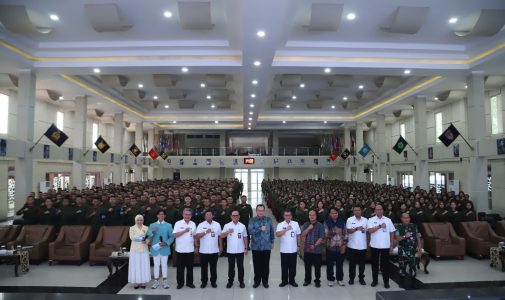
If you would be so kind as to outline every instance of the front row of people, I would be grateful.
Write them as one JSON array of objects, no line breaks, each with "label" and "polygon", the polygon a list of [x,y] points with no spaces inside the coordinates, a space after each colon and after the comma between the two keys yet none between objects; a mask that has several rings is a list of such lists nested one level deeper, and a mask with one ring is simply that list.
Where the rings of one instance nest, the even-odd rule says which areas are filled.
[{"label": "front row of people", "polygon": [[[235,265],[238,272],[237,277],[240,288],[244,288],[244,256],[248,254],[248,233],[250,233],[254,272],[254,289],[261,284],[268,289],[269,266],[270,256],[275,236],[280,239],[280,252],[282,273],[280,287],[289,285],[296,287],[296,264],[299,247],[303,247],[305,270],[304,287],[312,283],[312,268],[314,268],[314,285],[320,287],[322,251],[326,240],[327,281],[329,286],[334,286],[336,280],[338,286],[344,286],[343,264],[346,252],[349,258],[349,284],[352,285],[356,276],[356,266],[359,266],[358,280],[361,285],[365,285],[364,274],[367,246],[367,234],[369,232],[372,263],[372,287],[377,286],[380,268],[385,288],[389,288],[389,254],[393,252],[395,233],[399,246],[398,252],[401,278],[406,275],[406,267],[410,267],[410,275],[415,277],[415,256],[421,249],[420,236],[415,225],[411,224],[409,214],[402,215],[402,224],[396,229],[391,220],[383,215],[383,209],[379,204],[375,208],[376,217],[368,219],[361,216],[361,209],[358,205],[353,209],[354,215],[345,222],[338,215],[338,209],[331,208],[328,216],[323,225],[317,221],[317,213],[313,210],[309,212],[309,220],[301,228],[297,222],[292,220],[292,214],[289,210],[284,212],[284,221],[278,224],[275,232],[270,218],[265,216],[265,207],[261,204],[256,207],[256,216],[249,221],[248,228],[239,222],[240,214],[236,209],[231,212],[231,221],[221,229],[220,224],[213,220],[213,214],[210,210],[205,213],[205,220],[197,226],[191,219],[192,213],[190,208],[183,210],[183,219],[175,223],[174,228],[165,221],[165,211],[160,209],[157,213],[157,221],[148,227],[143,224],[143,215],[137,215],[135,219],[136,224],[130,228],[131,247],[129,259],[129,282],[134,284],[134,288],[145,288],[151,278],[148,243],[154,262],[154,282],[151,288],[156,289],[161,284],[164,289],[169,288],[167,277],[167,264],[171,243],[176,240],[175,255],[177,270],[177,290],[185,286],[195,288],[193,281],[193,265],[195,252],[200,254],[201,272],[201,288],[205,288],[209,282],[208,271],[210,267],[210,286],[217,288],[217,261],[223,250],[223,240],[226,239],[226,249],[228,260],[228,279],[227,288],[232,288],[235,278]],[[301,236],[304,241],[301,246]],[[160,267],[162,276],[160,281]]]}]

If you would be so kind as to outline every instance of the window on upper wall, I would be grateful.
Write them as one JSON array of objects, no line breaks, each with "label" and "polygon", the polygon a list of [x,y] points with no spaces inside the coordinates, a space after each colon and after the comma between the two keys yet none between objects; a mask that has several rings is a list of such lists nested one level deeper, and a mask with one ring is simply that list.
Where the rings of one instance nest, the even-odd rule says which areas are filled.
[{"label": "window on upper wall", "polygon": [[64,113],[58,111],[56,115],[56,124],[57,128],[61,130],[62,132],[64,129]]},{"label": "window on upper wall", "polygon": [[490,104],[491,124],[491,134],[497,134],[501,133],[502,129],[500,127],[500,114],[499,116],[500,111],[499,104],[499,100],[497,96],[492,96],[494,97],[490,97]]},{"label": "window on upper wall", "polygon": [[438,144],[440,141],[438,138],[442,133],[443,132],[442,113],[440,112],[435,114],[435,139]]},{"label": "window on upper wall", "polygon": [[97,123],[93,123],[92,126],[92,148],[96,148],[95,142],[98,138],[98,125]]},{"label": "window on upper wall", "polygon": [[404,138],[406,138],[406,128],[404,123],[403,123],[401,124],[400,125],[400,135]]},{"label": "window on upper wall", "polygon": [[9,107],[9,99],[8,95],[0,94],[0,134],[7,134],[8,132],[8,127]]}]

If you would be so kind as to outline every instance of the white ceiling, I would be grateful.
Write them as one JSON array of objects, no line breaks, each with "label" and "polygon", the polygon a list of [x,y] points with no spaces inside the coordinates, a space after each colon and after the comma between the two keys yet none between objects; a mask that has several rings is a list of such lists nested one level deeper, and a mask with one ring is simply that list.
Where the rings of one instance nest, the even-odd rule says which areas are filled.
[{"label": "white ceiling", "polygon": [[[441,80],[425,85],[393,103],[362,117],[362,121],[373,120],[375,112],[385,113],[391,122],[393,110],[403,109],[402,116],[409,115],[411,98],[421,94],[429,98],[429,109],[444,104],[430,100],[442,91],[464,88],[465,77],[472,71],[479,70],[488,75],[505,75],[505,34],[503,29],[490,36],[477,35],[457,36],[453,31],[466,29],[465,20],[485,9],[505,11],[505,0],[421,0],[416,2],[396,0],[350,0],[330,1],[280,0],[240,0],[184,1],[159,0],[141,1],[133,0],[111,1],[118,14],[87,16],[86,11],[89,4],[104,4],[98,0],[61,1],[57,0],[0,0],[0,5],[23,5],[33,24],[21,24],[22,18],[15,19],[13,24],[0,25],[0,74],[16,74],[19,69],[33,68],[38,75],[37,90],[56,90],[65,100],[53,102],[68,110],[73,110],[72,98],[88,94],[91,114],[95,108],[104,110],[106,119],[120,111],[125,112],[127,121],[134,122],[142,118],[156,126],[177,129],[247,129],[249,122],[252,129],[324,129],[339,128],[343,122],[356,121],[353,115],[434,76],[442,76]],[[412,23],[418,22],[417,32],[410,34],[389,32],[380,28],[391,24],[401,24],[401,15],[394,18],[397,8],[414,5],[414,11],[426,11],[426,17],[411,18]],[[121,75],[129,79],[126,86],[110,87],[103,83],[99,75]],[[226,86],[201,88],[200,84],[206,82],[208,75],[225,75]],[[176,78],[175,86],[163,87],[154,85],[153,74],[164,74]],[[11,26],[32,26],[47,28],[50,33],[14,33]],[[385,76],[400,78],[398,83],[378,89],[374,81]],[[120,18],[118,30],[97,33],[96,28],[114,28],[114,17]],[[345,84],[329,85],[336,74],[348,78]],[[108,100],[104,95],[112,98],[139,113],[134,113]],[[366,95],[360,101],[356,96],[361,84]],[[279,84],[283,78],[295,78],[291,85]],[[479,59],[471,58],[491,49],[491,53]],[[266,36],[260,39],[256,34],[257,30],[265,30]],[[140,91],[146,94],[143,99],[132,99]],[[459,19],[454,25],[447,22],[452,16]],[[353,21],[346,18],[349,12],[357,15]],[[50,21],[50,14],[58,15],[59,21]],[[164,18],[164,11],[172,12],[172,18]],[[217,99],[225,91],[229,98]],[[100,74],[93,74],[93,68],[100,68]],[[255,60],[261,61],[261,66],[253,66]],[[188,67],[188,72],[182,72],[181,67]],[[297,82],[306,84],[302,89]],[[403,73],[408,67],[410,74]]]}]

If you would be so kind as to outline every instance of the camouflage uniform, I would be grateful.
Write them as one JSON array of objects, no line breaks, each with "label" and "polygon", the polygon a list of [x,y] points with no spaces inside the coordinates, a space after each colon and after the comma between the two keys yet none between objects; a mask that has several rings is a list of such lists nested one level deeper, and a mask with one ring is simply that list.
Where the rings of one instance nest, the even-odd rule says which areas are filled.
[{"label": "camouflage uniform", "polygon": [[415,277],[416,275],[416,255],[418,247],[418,239],[421,236],[418,230],[416,225],[411,223],[407,225],[406,224],[402,224],[396,227],[395,235],[399,237],[404,236],[407,232],[411,232],[411,236],[402,240],[398,244],[398,259],[400,272],[400,276],[405,276],[407,272],[406,271],[408,265],[409,269],[410,276]]}]

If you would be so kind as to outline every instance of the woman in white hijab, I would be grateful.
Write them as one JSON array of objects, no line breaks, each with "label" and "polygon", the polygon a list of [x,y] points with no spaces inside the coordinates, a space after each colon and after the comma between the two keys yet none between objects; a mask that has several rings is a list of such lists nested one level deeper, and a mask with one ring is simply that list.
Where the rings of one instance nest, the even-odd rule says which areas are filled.
[{"label": "woman in white hijab", "polygon": [[128,282],[133,283],[135,289],[141,288],[145,288],[151,277],[150,274],[150,261],[147,243],[146,242],[146,235],[149,228],[143,224],[144,219],[142,215],[137,215],[135,218],[135,225],[130,227],[129,231],[129,235],[132,242],[130,248],[129,259]]}]

